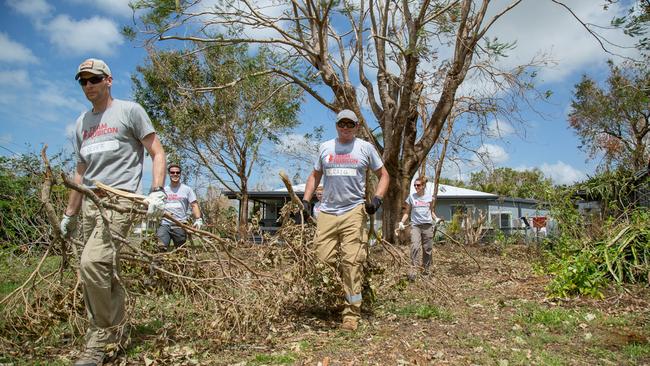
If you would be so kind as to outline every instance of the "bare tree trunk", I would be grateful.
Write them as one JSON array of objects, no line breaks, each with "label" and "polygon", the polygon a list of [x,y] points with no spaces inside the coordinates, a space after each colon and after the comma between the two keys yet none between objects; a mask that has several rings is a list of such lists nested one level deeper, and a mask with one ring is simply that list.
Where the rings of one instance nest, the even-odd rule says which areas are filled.
[{"label": "bare tree trunk", "polygon": [[248,222],[248,212],[249,196],[246,188],[243,188],[240,203],[239,218],[238,233],[239,231],[240,238],[244,238],[247,234]]}]

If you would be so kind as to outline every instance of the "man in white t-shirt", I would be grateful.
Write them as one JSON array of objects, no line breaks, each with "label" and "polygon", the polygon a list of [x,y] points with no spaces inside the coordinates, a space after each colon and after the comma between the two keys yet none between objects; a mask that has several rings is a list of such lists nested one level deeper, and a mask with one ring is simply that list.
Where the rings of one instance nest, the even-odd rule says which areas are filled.
[{"label": "man in white t-shirt", "polygon": [[317,219],[320,212],[322,199],[323,195],[323,189],[322,185],[316,188],[315,192],[316,198],[318,201],[314,204],[312,212],[313,219]]},{"label": "man in white t-shirt", "polygon": [[[188,217],[188,208],[190,208],[194,217],[193,227],[200,230],[203,224],[200,208],[194,191],[188,186],[181,183],[181,167],[177,164],[170,164],[168,168],[168,173],[170,181],[170,185],[164,187],[167,198],[165,205],[165,211],[170,214],[177,220],[186,224]],[[185,243],[187,239],[187,235],[184,229],[178,226],[173,222],[164,218],[157,230],[157,234],[163,250],[168,250],[170,242],[173,241],[175,246],[177,247]]]},{"label": "man in white t-shirt", "polygon": [[[389,183],[389,176],[375,147],[368,142],[356,137],[359,126],[358,116],[352,111],[347,109],[339,112],[336,121],[337,138],[322,143],[319,149],[319,155],[305,187],[303,203],[309,214],[310,202],[315,189],[323,178],[323,195],[320,201],[316,235],[314,239],[316,254],[319,260],[335,268],[339,251],[341,260],[338,266],[343,283],[345,294],[345,307],[342,313],[343,319],[341,328],[345,330],[357,330],[362,298],[363,266],[367,256],[367,224],[368,214],[373,215],[380,206]],[[365,187],[366,171],[369,167],[380,179],[371,202],[365,202]]]},{"label": "man in white t-shirt", "polygon": [[[411,224],[411,243],[410,254],[412,267],[409,271],[408,278],[412,282],[416,277],[415,269],[421,267],[425,274],[429,273],[432,258],[434,227],[440,220],[433,211],[432,206],[433,196],[425,193],[426,180],[418,177],[414,182],[414,187],[416,191],[408,196],[406,200],[407,209],[398,225],[398,230],[404,230],[406,221],[410,212]],[[422,258],[422,262],[421,266],[418,263],[421,252]]]},{"label": "man in white t-shirt", "polygon": [[[74,141],[76,160],[74,182],[83,185],[92,190],[99,196],[100,200],[129,207],[133,204],[127,198],[111,197],[95,187],[95,180],[120,190],[138,193],[142,192],[142,182],[144,155],[145,150],[150,154],[153,163],[152,180],[149,196],[144,200],[148,205],[147,217],[151,220],[159,220],[164,210],[165,153],[146,111],[137,103],[116,99],[111,96],[112,76],[110,69],[104,61],[96,59],[88,59],[79,65],[75,78],[79,83],[86,97],[92,104],[92,110],[82,113],[76,121]],[[76,226],[76,217],[81,208],[83,215],[82,228],[86,242],[79,262],[79,275],[83,286],[84,302],[89,318],[85,350],[73,365],[82,366],[101,365],[106,357],[106,350],[116,344],[121,347],[128,336],[124,331],[125,309],[125,291],[119,279],[119,254],[122,242],[111,239],[111,233],[118,233],[124,237],[132,226],[131,214],[110,210],[106,212],[110,222],[110,232],[106,230],[101,213],[94,203],[75,190],[71,190],[68,203],[59,227],[63,236],[69,236]]]}]

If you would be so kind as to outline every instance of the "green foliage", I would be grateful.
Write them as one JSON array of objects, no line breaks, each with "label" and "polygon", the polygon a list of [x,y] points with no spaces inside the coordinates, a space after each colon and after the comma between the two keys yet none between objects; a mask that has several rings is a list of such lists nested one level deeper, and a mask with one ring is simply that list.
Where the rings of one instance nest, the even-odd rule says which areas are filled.
[{"label": "green foliage", "polygon": [[552,188],[552,181],[548,178],[538,169],[519,171],[506,167],[501,167],[489,172],[485,171],[476,172],[471,174],[469,186],[473,189],[508,197],[529,198],[541,200],[545,200],[547,191]]},{"label": "green foliage", "polygon": [[[0,247],[5,248],[12,246],[24,246],[24,248],[49,242],[48,224],[40,198],[44,167],[40,157],[33,152],[21,155],[9,157],[0,156]],[[65,189],[56,185],[53,189],[53,201],[62,211]],[[64,162],[53,168],[56,176],[61,170]],[[50,158],[54,162],[60,159],[60,154]]]},{"label": "green foliage", "polygon": [[[548,269],[555,276],[547,289],[552,295],[564,297],[578,294],[602,298],[602,289],[611,282],[621,286],[627,283],[645,283],[650,275],[650,230],[647,226],[650,214],[646,208],[636,208],[633,204],[634,176],[629,172],[619,170],[612,172],[605,172],[573,187],[559,188],[555,195],[550,195],[551,215],[557,223],[559,234],[546,241]],[[601,202],[600,211],[589,214],[581,213],[574,202],[578,199]]]},{"label": "green foliage", "polygon": [[287,365],[294,364],[297,356],[291,353],[286,354],[277,354],[265,355],[267,354],[260,355],[256,355],[253,360],[250,361],[249,365],[260,365],[258,366],[267,365]]},{"label": "green foliage", "polygon": [[434,305],[424,304],[412,304],[395,310],[394,313],[398,315],[411,317],[415,317],[421,319],[437,319],[446,321],[450,321],[454,318],[451,313],[445,309]]},{"label": "green foliage", "polygon": [[619,66],[609,61],[610,74],[606,81],[606,85],[602,87],[592,78],[585,75],[575,87],[569,120],[569,124],[581,141],[580,148],[587,152],[591,158],[603,159],[603,167],[628,167],[635,171],[645,167],[650,157],[648,153],[647,136],[650,131],[650,122],[648,118],[648,105],[650,101],[648,90],[650,86],[650,70],[645,62],[638,63],[626,62]]},{"label": "green foliage", "polygon": [[260,152],[261,145],[266,141],[277,141],[278,134],[298,124],[297,115],[300,105],[300,93],[297,88],[268,73],[268,62],[275,56],[267,49],[261,48],[252,57],[246,45],[223,46],[213,45],[184,51],[157,51],[150,54],[149,64],[138,68],[141,78],[133,77],[136,100],[148,110],[168,152],[178,160],[182,160],[204,166],[209,174],[231,190],[241,190],[252,172],[252,166],[263,161]]}]

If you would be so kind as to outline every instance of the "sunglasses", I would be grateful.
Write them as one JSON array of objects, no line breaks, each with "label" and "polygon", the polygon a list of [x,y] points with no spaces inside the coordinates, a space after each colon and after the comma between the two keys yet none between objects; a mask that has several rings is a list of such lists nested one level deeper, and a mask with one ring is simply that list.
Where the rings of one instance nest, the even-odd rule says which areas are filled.
[{"label": "sunglasses", "polygon": [[414,184],[414,187],[420,187],[423,185],[421,184]]},{"label": "sunglasses", "polygon": [[182,173],[179,171],[170,171],[169,174],[172,175],[179,175]]},{"label": "sunglasses", "polygon": [[92,84],[97,84],[104,80],[106,78],[103,76],[96,76],[92,77],[83,79],[81,77],[78,81],[81,86],[85,86],[89,81]]},{"label": "sunglasses", "polygon": [[336,123],[337,127],[342,128],[347,128],[349,129],[354,128],[358,125],[355,122],[347,120],[341,120]]}]

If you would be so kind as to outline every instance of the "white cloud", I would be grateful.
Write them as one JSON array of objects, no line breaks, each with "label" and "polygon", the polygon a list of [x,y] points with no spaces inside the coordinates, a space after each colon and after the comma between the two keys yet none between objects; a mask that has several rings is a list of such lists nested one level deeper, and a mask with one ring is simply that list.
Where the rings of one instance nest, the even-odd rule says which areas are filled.
[{"label": "white cloud", "polygon": [[314,161],[317,154],[318,154],[319,142],[308,139],[306,139],[304,135],[296,134],[289,134],[280,136],[280,142],[277,144],[276,149],[278,153],[287,155],[295,158],[299,157],[307,161]]},{"label": "white cloud", "polygon": [[77,21],[72,19],[66,15],[59,15],[45,26],[50,41],[54,44],[63,52],[79,55],[97,54],[102,55],[109,55],[113,53],[115,47],[121,45],[124,41],[119,32],[117,25],[112,21],[108,19],[99,17],[94,17]]},{"label": "white cloud", "polygon": [[496,119],[489,122],[488,125],[487,136],[493,138],[502,138],[513,134],[515,131],[511,124],[507,122]]},{"label": "white cloud", "polygon": [[76,122],[72,122],[74,123],[67,124],[65,127],[65,134],[66,138],[74,138],[76,131]]},{"label": "white cloud", "polygon": [[67,96],[59,92],[57,92],[57,88],[50,86],[51,87],[42,88],[41,91],[36,94],[35,98],[39,103],[40,105],[45,106],[52,108],[64,108],[73,111],[82,111],[86,109],[86,106],[79,102],[76,98]]},{"label": "white cloud", "polygon": [[43,0],[7,0],[7,5],[15,11],[30,18],[35,19],[40,19],[49,16],[53,9],[53,8],[47,1]]},{"label": "white cloud", "polygon": [[[594,37],[564,8],[549,1],[525,1],[496,22],[488,33],[489,38],[495,37],[504,42],[516,41],[516,49],[509,51],[509,57],[501,59],[501,63],[507,67],[513,67],[526,62],[541,52],[551,52],[552,58],[558,62],[558,67],[540,70],[541,79],[547,81],[558,81],[577,71],[581,71],[585,66],[601,64],[605,59],[613,57],[605,52]],[[623,7],[619,4],[612,4],[609,11],[604,11],[600,2],[589,0],[572,0],[570,4],[571,9],[583,22],[603,26],[608,26],[612,17],[621,13]],[[618,30],[609,30],[591,27],[596,31],[606,36],[610,42],[620,45],[631,45],[634,41]],[[636,50],[625,50],[608,44],[607,48],[616,53],[634,54]],[[490,5],[492,10],[501,9],[510,0],[498,0]]]},{"label": "white cloud", "polygon": [[133,0],[69,0],[73,3],[83,5],[84,7],[93,6],[98,9],[106,12],[112,14],[117,15],[123,17],[128,17],[132,16],[133,12],[129,5],[129,3]]},{"label": "white cloud", "polygon": [[26,47],[19,43],[15,42],[10,39],[8,34],[0,32],[0,62],[9,62],[32,63],[36,63],[37,59],[29,48]]},{"label": "white cloud", "polygon": [[17,88],[29,88],[30,84],[27,71],[25,70],[8,70],[6,71],[0,71],[0,86],[5,86],[10,87],[13,91]]},{"label": "white cloud", "polygon": [[543,163],[539,168],[544,174],[546,176],[552,179],[555,184],[572,184],[579,181],[583,180],[587,177],[585,173],[561,161],[559,161],[554,164]]},{"label": "white cloud", "polygon": [[497,165],[506,162],[509,158],[509,156],[505,149],[500,146],[492,144],[482,144],[477,150],[477,163],[479,162],[485,164],[493,165]]}]

